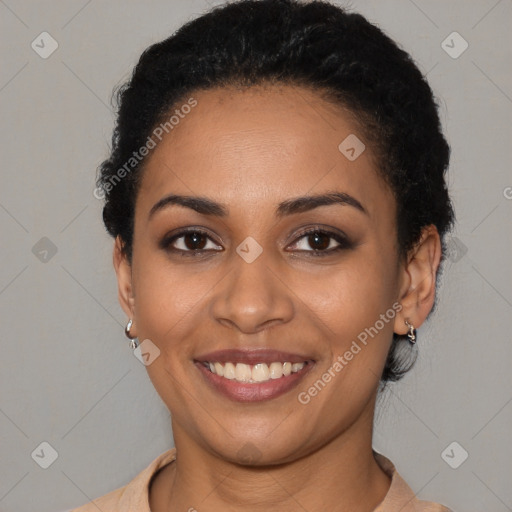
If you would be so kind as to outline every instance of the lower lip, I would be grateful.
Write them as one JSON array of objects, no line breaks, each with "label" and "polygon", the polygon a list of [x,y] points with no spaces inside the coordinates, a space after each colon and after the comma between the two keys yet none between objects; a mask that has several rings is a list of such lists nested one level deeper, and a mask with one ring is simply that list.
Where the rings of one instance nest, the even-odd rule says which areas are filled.
[{"label": "lower lip", "polygon": [[314,364],[309,361],[299,372],[293,373],[288,376],[270,380],[259,383],[250,383],[238,382],[236,379],[230,380],[213,373],[200,362],[195,362],[196,366],[209,384],[216,390],[231,400],[241,402],[256,402],[268,400],[275,398],[289,391],[296,386],[311,369]]}]

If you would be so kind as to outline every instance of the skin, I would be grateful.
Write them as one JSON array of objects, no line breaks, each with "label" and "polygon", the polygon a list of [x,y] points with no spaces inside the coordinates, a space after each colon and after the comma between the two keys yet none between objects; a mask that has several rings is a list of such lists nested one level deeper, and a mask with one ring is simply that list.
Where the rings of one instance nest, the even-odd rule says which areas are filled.
[{"label": "skin", "polygon": [[[354,161],[349,161],[337,148],[350,133],[365,138],[347,112],[323,101],[313,90],[277,85],[242,90],[222,88],[194,93],[198,105],[151,151],[136,202],[132,265],[123,254],[121,240],[116,238],[113,257],[121,306],[133,323],[130,333],[141,340],[150,339],[161,353],[147,368],[148,375],[170,412],[178,460],[164,467],[154,479],[149,493],[152,512],[198,509],[210,511],[267,511],[272,506],[284,511],[372,511],[384,498],[391,482],[372,456],[372,427],[378,383],[394,333],[407,334],[405,319],[419,328],[433,307],[436,274],[441,256],[440,238],[434,226],[427,226],[419,243],[405,259],[399,258],[396,245],[396,202],[390,189],[377,174],[371,145]],[[277,398],[256,403],[236,403],[210,389],[193,363],[195,357],[219,349],[266,347],[304,355],[316,361],[299,386]],[[374,323],[395,303],[400,303],[403,309],[305,406],[296,399],[299,392],[306,390],[346,352],[359,333]],[[363,205],[366,214],[349,205],[329,205],[277,219],[275,206],[283,200],[335,190],[351,195]],[[152,206],[169,193],[207,197],[224,204],[230,213],[224,218],[205,215],[175,204],[147,219]],[[345,232],[352,245],[323,257],[312,255],[317,245],[301,234],[305,227]],[[201,227],[212,235],[195,244],[182,238],[174,242],[176,249],[204,248],[202,255],[184,256],[158,245],[165,235],[187,227]],[[264,252],[249,264],[235,250],[247,236],[254,237]],[[319,248],[339,246],[333,238],[323,238]],[[240,459],[244,450],[254,454],[251,464]]]}]

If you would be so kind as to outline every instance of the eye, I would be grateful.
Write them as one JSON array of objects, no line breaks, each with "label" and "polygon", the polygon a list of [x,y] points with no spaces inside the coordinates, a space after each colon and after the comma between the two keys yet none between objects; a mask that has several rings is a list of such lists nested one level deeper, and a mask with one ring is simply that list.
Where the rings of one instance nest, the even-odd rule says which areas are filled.
[{"label": "eye", "polygon": [[[303,231],[290,249],[308,253],[312,256],[327,256],[343,249],[351,248],[352,244],[347,237],[343,234],[316,227]],[[190,228],[179,232],[164,238],[159,245],[163,249],[169,252],[177,253],[183,256],[199,256],[206,252],[219,252],[224,249],[215,243],[209,233],[199,228]],[[308,245],[312,250],[307,249]]]},{"label": "eye", "polygon": [[[311,253],[311,256],[327,256],[343,249],[347,249],[352,247],[352,244],[346,236],[340,233],[335,232],[319,228],[312,228],[301,233],[301,235],[293,245],[291,249],[303,252],[307,252]],[[311,247],[313,249],[308,251],[307,246]]]},{"label": "eye", "polygon": [[161,248],[170,252],[180,253],[185,256],[196,256],[200,254],[204,251],[215,251],[224,250],[214,243],[208,232],[197,228],[189,228],[191,229],[184,230],[164,238],[160,244]]}]

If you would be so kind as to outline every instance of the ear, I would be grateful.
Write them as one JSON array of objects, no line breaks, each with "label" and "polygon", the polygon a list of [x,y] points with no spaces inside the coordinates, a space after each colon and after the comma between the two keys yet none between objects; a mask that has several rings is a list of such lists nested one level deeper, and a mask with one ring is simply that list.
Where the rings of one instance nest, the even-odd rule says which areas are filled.
[{"label": "ear", "polygon": [[419,241],[407,256],[407,261],[402,271],[401,287],[398,299],[403,309],[395,316],[394,332],[398,334],[406,334],[408,330],[405,319],[416,328],[424,322],[434,305],[436,286],[436,278],[441,258],[441,243],[439,234],[435,225],[430,225],[422,229],[422,234]]},{"label": "ear", "polygon": [[[118,286],[118,299],[121,306],[124,311],[129,318],[133,319],[135,312],[135,299],[132,284],[132,268],[126,255],[123,250],[123,245],[120,236],[117,236],[114,243],[113,262],[117,278]],[[130,331],[133,337],[135,330],[135,325],[133,325]]]}]

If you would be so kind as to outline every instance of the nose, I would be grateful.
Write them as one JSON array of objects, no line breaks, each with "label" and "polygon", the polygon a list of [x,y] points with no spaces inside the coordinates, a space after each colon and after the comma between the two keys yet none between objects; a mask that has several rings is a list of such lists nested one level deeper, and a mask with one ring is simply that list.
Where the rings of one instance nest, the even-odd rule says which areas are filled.
[{"label": "nose", "polygon": [[249,263],[235,253],[233,259],[231,271],[221,282],[217,292],[210,303],[211,307],[211,313],[216,321],[228,327],[237,329],[244,333],[254,333],[271,326],[288,323],[293,317],[294,313],[293,293],[286,285],[283,278],[270,262],[264,252],[256,260]]}]

